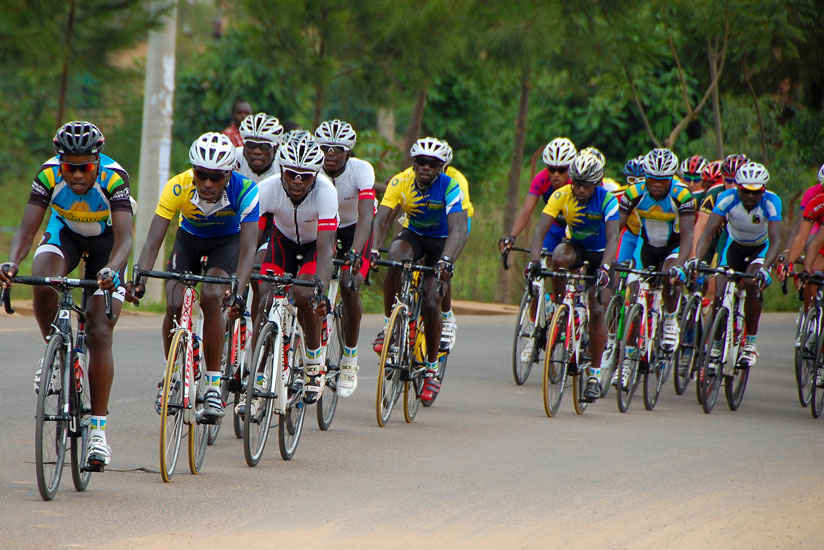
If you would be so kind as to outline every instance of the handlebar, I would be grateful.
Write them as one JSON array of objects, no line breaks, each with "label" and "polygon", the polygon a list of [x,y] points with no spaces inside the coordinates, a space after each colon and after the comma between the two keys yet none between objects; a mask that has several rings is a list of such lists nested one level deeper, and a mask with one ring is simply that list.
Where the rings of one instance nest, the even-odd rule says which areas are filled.
[{"label": "handlebar", "polygon": [[[95,290],[100,289],[96,279],[81,279],[62,277],[50,277],[15,276],[11,279],[15,283],[24,284],[32,286],[48,286],[57,288],[64,291],[68,291],[73,288],[81,288],[91,290]],[[11,287],[3,287],[0,291],[0,293],[6,313],[11,314],[15,311],[11,303]],[[110,291],[103,291],[105,310],[107,318],[112,319],[112,299]]]},{"label": "handlebar", "polygon": [[725,276],[729,278],[735,279],[756,278],[756,275],[745,272],[736,271],[730,268],[714,268],[703,266],[698,266],[697,271],[700,273],[705,273],[720,274]]},{"label": "handlebar", "polygon": [[513,246],[508,248],[501,252],[500,259],[505,270],[509,270],[508,257],[510,252],[515,251],[529,253],[532,251],[526,248]]}]

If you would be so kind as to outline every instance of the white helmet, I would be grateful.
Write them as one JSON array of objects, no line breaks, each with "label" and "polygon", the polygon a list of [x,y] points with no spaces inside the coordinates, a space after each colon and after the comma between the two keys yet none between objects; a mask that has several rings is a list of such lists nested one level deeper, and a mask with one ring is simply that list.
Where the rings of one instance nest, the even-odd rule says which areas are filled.
[{"label": "white helmet", "polygon": [[278,160],[281,167],[287,168],[302,169],[317,172],[323,167],[325,156],[319,146],[307,131],[305,135],[294,137],[281,145],[278,150]]},{"label": "white helmet", "polygon": [[823,163],[818,173],[818,180],[823,186],[824,184],[824,165]]},{"label": "white helmet", "polygon": [[317,143],[321,145],[342,146],[350,150],[355,146],[357,137],[356,133],[350,124],[346,122],[336,119],[322,122],[315,132],[314,136]]},{"label": "white helmet", "polygon": [[565,137],[557,137],[548,143],[544,149],[542,157],[544,165],[562,167],[569,166],[573,161],[577,153],[576,147],[572,141]]},{"label": "white helmet", "polygon": [[737,170],[735,176],[735,181],[739,186],[749,190],[757,191],[765,188],[769,180],[769,173],[766,167],[760,163],[750,161]]},{"label": "white helmet", "polygon": [[227,136],[221,133],[215,132],[207,132],[195,140],[189,150],[189,161],[193,166],[211,170],[217,170],[230,171],[235,169],[237,164],[237,155],[235,147]]},{"label": "white helmet", "polygon": [[427,156],[439,159],[445,163],[451,160],[450,148],[445,142],[433,137],[426,137],[417,140],[413,145],[410,151],[410,156],[414,158],[418,156]]},{"label": "white helmet", "polygon": [[288,132],[282,137],[281,143],[286,144],[284,143],[295,141],[299,141],[304,138],[307,138],[315,142],[314,136],[309,131],[300,129],[296,129]]},{"label": "white helmet", "polygon": [[273,144],[279,144],[283,133],[283,128],[279,121],[276,117],[261,112],[254,115],[247,116],[241,123],[239,127],[239,131],[241,136],[244,140],[249,139],[255,140],[256,139],[267,141]]},{"label": "white helmet", "polygon": [[653,177],[670,177],[674,175],[679,167],[679,162],[677,157],[671,150],[664,148],[657,148],[648,152],[644,157],[643,163],[646,174]]},{"label": "white helmet", "polygon": [[597,184],[602,180],[604,173],[604,164],[602,160],[592,153],[580,152],[575,158],[571,164],[569,170],[569,178],[575,182],[583,182],[593,184]]},{"label": "white helmet", "polygon": [[605,155],[598,148],[590,146],[585,148],[580,151],[580,153],[591,154],[595,156],[604,164],[606,163]]},{"label": "white helmet", "polygon": [[444,169],[452,162],[453,158],[453,151],[451,147],[447,141],[445,140],[441,140],[445,147],[446,147],[447,159],[444,165]]}]

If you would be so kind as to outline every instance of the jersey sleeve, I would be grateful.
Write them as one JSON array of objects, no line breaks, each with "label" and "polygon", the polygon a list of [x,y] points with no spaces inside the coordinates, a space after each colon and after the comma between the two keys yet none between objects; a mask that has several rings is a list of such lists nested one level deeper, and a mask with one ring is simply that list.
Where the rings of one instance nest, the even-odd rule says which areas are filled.
[{"label": "jersey sleeve", "polygon": [[257,184],[258,192],[258,200],[259,216],[260,216],[274,212],[274,189],[276,185],[279,185],[280,179],[280,175],[275,175],[264,179]]},{"label": "jersey sleeve", "polygon": [[[462,202],[462,193],[458,181],[450,177],[450,181],[447,187],[445,197],[446,213],[447,215],[463,211]],[[445,175],[444,175],[441,177],[449,177]]]},{"label": "jersey sleeve", "polygon": [[627,188],[621,196],[620,201],[618,205],[621,212],[628,214],[636,207],[642,195],[640,187],[636,184]]},{"label": "jersey sleeve", "polygon": [[736,199],[736,189],[731,189],[723,192],[718,196],[712,211],[712,213],[717,214],[722,216],[726,216],[730,209],[735,205]]},{"label": "jersey sleeve", "polygon": [[611,221],[619,219],[619,207],[618,202],[615,197],[611,192],[606,192],[602,205],[602,210],[605,222]]},{"label": "jersey sleeve", "polygon": [[402,185],[401,174],[398,174],[392,178],[385,192],[380,204],[382,206],[386,206],[392,209],[399,205],[403,205],[404,202],[401,190]]},{"label": "jersey sleeve", "polygon": [[820,184],[815,184],[806,190],[803,195],[799,204],[800,210],[804,211],[809,202],[810,202],[823,192],[824,192],[824,187]]},{"label": "jersey sleeve", "polygon": [[51,201],[53,191],[56,183],[58,168],[44,163],[32,182],[28,204],[31,204],[48,208]]},{"label": "jersey sleeve", "polygon": [[259,202],[257,185],[251,180],[244,178],[241,180],[242,186],[238,199],[239,202],[238,211],[240,215],[240,223],[253,222],[257,222],[259,218]]},{"label": "jersey sleeve", "polygon": [[171,221],[177,213],[181,210],[183,193],[183,174],[179,174],[167,181],[161,193],[155,212],[158,216]]},{"label": "jersey sleeve", "polygon": [[678,186],[674,193],[678,206],[678,211],[680,215],[695,215],[695,203],[689,190],[683,186]]},{"label": "jersey sleeve", "polygon": [[119,211],[127,211],[131,213],[130,188],[128,181],[124,180],[119,172],[112,170],[102,170],[99,177],[101,187],[108,196],[112,212]]},{"label": "jersey sleeve", "polygon": [[544,192],[546,192],[548,188],[549,182],[548,175],[548,171],[545,169],[538,172],[531,182],[528,192],[530,194],[538,196],[542,196]]},{"label": "jersey sleeve", "polygon": [[467,217],[472,217],[474,214],[474,208],[471,203],[469,191],[469,183],[465,176],[455,168],[449,170],[448,175],[458,182],[462,195],[462,209],[467,212]]},{"label": "jersey sleeve", "polygon": [[765,211],[769,222],[770,221],[782,221],[782,203],[780,198],[777,194],[770,192],[766,192],[766,204]]},{"label": "jersey sleeve", "polygon": [[563,189],[554,192],[549,199],[542,212],[554,218],[557,218],[559,214],[563,209],[565,203],[564,198],[565,193],[564,193]]},{"label": "jersey sleeve", "polygon": [[338,203],[337,192],[331,184],[322,186],[317,188],[320,192],[318,203],[318,231],[336,231],[338,224]]},{"label": "jersey sleeve", "polygon": [[374,169],[371,164],[365,161],[357,163],[357,171],[355,181],[356,187],[358,191],[358,200],[371,200],[375,198],[374,183],[375,185],[375,176]]},{"label": "jersey sleeve", "polygon": [[802,215],[803,219],[817,223],[821,220],[822,215],[824,215],[824,195],[820,195],[808,203],[804,209]]}]

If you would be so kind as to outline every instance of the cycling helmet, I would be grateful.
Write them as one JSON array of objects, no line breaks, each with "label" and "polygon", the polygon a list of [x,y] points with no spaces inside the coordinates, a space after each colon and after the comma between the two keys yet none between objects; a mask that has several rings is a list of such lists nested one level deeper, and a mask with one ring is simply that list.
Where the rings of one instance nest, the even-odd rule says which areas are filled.
[{"label": "cycling helmet", "polygon": [[715,185],[724,182],[724,177],[722,171],[722,167],[723,161],[717,160],[719,161],[713,161],[708,163],[701,172],[702,180],[710,182],[710,185]]},{"label": "cycling helmet", "polygon": [[230,171],[235,169],[237,164],[237,155],[235,147],[227,136],[221,133],[215,132],[207,132],[195,140],[191,146],[189,152],[189,161],[194,166],[210,170],[217,170]]},{"label": "cycling helmet", "polygon": [[105,145],[105,139],[101,131],[92,123],[85,121],[73,121],[65,124],[59,128],[54,136],[53,141],[55,152],[59,155],[82,155],[97,154],[101,152]]},{"label": "cycling helmet", "polygon": [[755,162],[747,162],[736,171],[735,180],[739,186],[749,190],[760,190],[765,188],[769,178],[769,172],[763,164]]},{"label": "cycling helmet", "polygon": [[296,129],[288,132],[284,135],[282,139],[282,143],[285,143],[295,141],[299,141],[304,138],[308,138],[314,141],[314,136],[309,131],[300,129]]},{"label": "cycling helmet", "polygon": [[664,148],[657,148],[650,151],[644,156],[643,165],[647,176],[660,177],[670,177],[675,174],[679,166],[677,156],[671,150]]},{"label": "cycling helmet", "polygon": [[247,116],[241,123],[239,127],[240,136],[244,139],[257,139],[267,141],[273,144],[279,144],[283,133],[283,128],[277,118],[261,112],[254,115]]},{"label": "cycling helmet", "polygon": [[579,152],[570,166],[569,173],[570,179],[574,182],[580,182],[592,184],[597,184],[602,180],[604,173],[604,163],[595,155],[591,153]]},{"label": "cycling helmet", "polygon": [[433,137],[426,137],[417,140],[413,145],[410,151],[410,156],[414,158],[418,156],[427,156],[439,159],[445,163],[452,159],[450,151],[449,145],[445,142]]},{"label": "cycling helmet", "polygon": [[545,165],[559,167],[567,167],[574,161],[577,151],[573,142],[569,139],[565,137],[557,137],[548,143],[544,149],[542,158]]},{"label": "cycling helmet", "polygon": [[310,171],[317,172],[323,167],[325,156],[319,146],[310,133],[304,131],[304,135],[293,137],[280,146],[278,150],[278,158],[280,166],[286,168],[302,169]]},{"label": "cycling helmet", "polygon": [[824,184],[824,165],[823,163],[818,173],[818,180],[823,186]]},{"label": "cycling helmet", "polygon": [[750,160],[743,154],[730,154],[724,160],[722,166],[722,173],[724,178],[733,181],[737,171]]},{"label": "cycling helmet", "polygon": [[586,153],[591,154],[595,156],[600,160],[602,164],[605,164],[606,160],[604,155],[602,151],[595,147],[589,147],[584,148],[579,153]]},{"label": "cycling helmet", "polygon": [[357,136],[355,131],[349,123],[336,119],[322,122],[315,132],[314,137],[318,144],[323,145],[342,146],[350,150],[355,146]]},{"label": "cycling helmet", "polygon": [[642,163],[644,157],[637,157],[627,161],[622,171],[625,176],[639,178],[643,178],[645,175],[644,167]]},{"label": "cycling helmet", "polygon": [[682,162],[680,166],[680,175],[700,175],[708,163],[707,159],[699,155],[693,155]]},{"label": "cycling helmet", "polygon": [[446,149],[447,157],[447,159],[444,164],[444,171],[448,165],[452,162],[453,158],[453,151],[451,147],[447,141],[445,140],[441,140],[444,145]]}]

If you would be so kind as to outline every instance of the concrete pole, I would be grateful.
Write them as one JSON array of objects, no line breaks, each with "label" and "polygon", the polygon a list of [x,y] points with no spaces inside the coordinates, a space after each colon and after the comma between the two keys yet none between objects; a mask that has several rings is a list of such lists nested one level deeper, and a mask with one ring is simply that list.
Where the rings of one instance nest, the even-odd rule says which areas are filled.
[{"label": "concrete pole", "polygon": [[[172,6],[164,17],[162,27],[149,31],[139,169],[138,200],[140,205],[137,217],[134,245],[134,260],[138,258],[146,239],[160,193],[170,174],[170,159],[172,139],[173,105],[175,78],[175,52],[177,4],[172,0]],[[149,303],[159,303],[162,299],[162,283],[156,280],[150,280],[145,299]],[[165,264],[165,250],[162,244],[155,265],[140,267],[159,269]],[[166,0],[151,0],[152,13],[165,9],[170,3]]]}]

